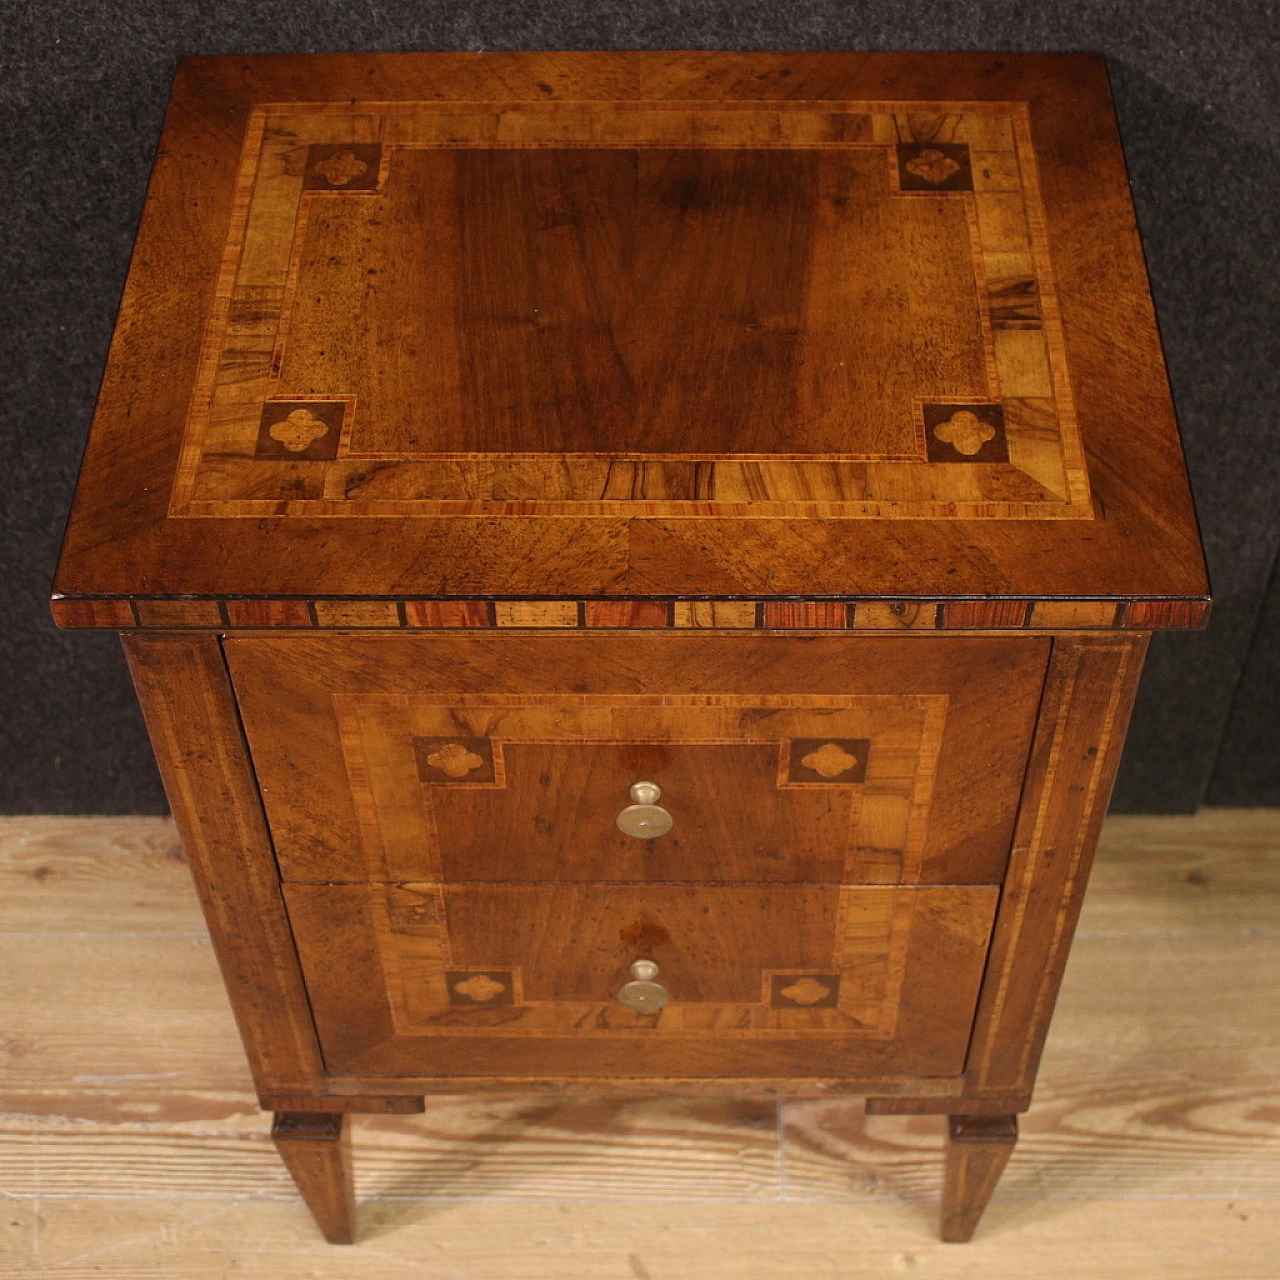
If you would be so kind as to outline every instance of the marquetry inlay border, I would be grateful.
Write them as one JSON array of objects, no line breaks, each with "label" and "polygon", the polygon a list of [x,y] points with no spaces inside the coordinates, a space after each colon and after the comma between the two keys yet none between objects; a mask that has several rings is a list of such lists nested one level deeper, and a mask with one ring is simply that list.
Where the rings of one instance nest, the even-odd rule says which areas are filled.
[{"label": "marquetry inlay border", "polygon": [[[767,745],[777,752],[776,784],[780,791],[841,788],[850,794],[847,841],[835,880],[851,883],[917,883],[920,879],[935,773],[949,702],[947,694],[429,694],[334,693],[331,699],[370,881],[447,881],[440,849],[449,836],[439,818],[436,793],[459,787],[503,790],[508,784],[507,748],[522,745],[635,745],[648,742],[674,746]],[[831,751],[842,758],[826,764]]]},{"label": "marquetry inlay border", "polygon": [[[1075,416],[1027,105],[1019,102],[662,102],[570,103],[283,103],[252,110],[237,180],[232,222],[171,500],[173,517],[486,515],[994,519],[1093,519],[1087,473]],[[334,386],[321,396],[282,395],[277,391],[296,294],[308,216],[315,202],[369,201],[385,190],[395,152],[428,148],[692,148],[845,149],[884,156],[885,189],[892,199],[958,201],[967,224],[985,367],[986,396],[941,398],[922,388],[916,398],[916,448],[911,453],[785,454],[596,454],[379,452],[360,447],[353,427],[361,412],[357,388]],[[294,420],[271,435],[277,417]]]},{"label": "marquetry inlay border", "polygon": [[930,631],[935,630],[1121,630],[1198,629],[1207,623],[1210,605],[1204,600],[854,600],[545,600],[155,599],[66,597],[52,600],[54,620],[63,628],[198,630],[321,629],[326,630],[593,629]]},{"label": "marquetry inlay border", "polygon": [[[889,1038],[894,1034],[915,897],[891,890],[919,883],[933,783],[949,699],[943,694],[776,695],[728,694],[450,694],[334,694],[332,701],[370,882],[370,900],[396,1028],[400,1034],[494,1034],[494,1021],[473,1015],[482,1008],[500,1009],[501,1034],[547,1035],[589,1028],[600,1034],[631,1030],[668,1034],[837,1035]],[[448,894],[519,892],[518,885],[453,883],[446,874],[442,849],[450,837],[435,795],[456,786],[505,787],[504,748],[525,744],[633,746],[648,741],[668,746],[769,745],[778,751],[778,788],[841,787],[849,794],[848,839],[838,883],[825,890],[838,896],[828,970],[763,971],[757,1003],[677,1002],[659,1015],[637,1015],[606,1002],[525,1000],[520,968],[483,966],[483,957],[456,957],[448,928]]]},{"label": "marquetry inlay border", "polygon": [[813,1037],[891,1041],[896,1031],[919,892],[908,886],[847,886],[829,891],[841,895],[830,970],[761,970],[759,998],[755,1002],[681,1001],[678,993],[657,1013],[638,1013],[621,1006],[610,992],[598,1000],[534,1000],[525,995],[522,969],[455,964],[447,924],[449,893],[518,893],[510,886],[458,889],[438,884],[369,884],[368,899],[396,1035],[538,1037],[561,1035],[591,1038],[625,1036],[666,1039],[714,1035],[745,1039]]}]

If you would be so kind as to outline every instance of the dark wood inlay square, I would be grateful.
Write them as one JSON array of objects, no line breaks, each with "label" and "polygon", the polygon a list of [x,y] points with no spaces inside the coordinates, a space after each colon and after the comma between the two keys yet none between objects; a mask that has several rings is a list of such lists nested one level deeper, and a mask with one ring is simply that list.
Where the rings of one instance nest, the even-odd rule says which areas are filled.
[{"label": "dark wood inlay square", "polygon": [[345,401],[301,401],[280,400],[264,403],[256,449],[256,457],[300,461],[328,461],[336,458],[347,406]]},{"label": "dark wood inlay square", "polygon": [[133,604],[128,600],[90,600],[56,599],[53,603],[53,612],[58,625],[67,628],[80,628],[134,627],[137,623]]},{"label": "dark wood inlay square", "polygon": [[846,785],[863,782],[865,778],[870,744],[869,740],[827,738],[797,739],[789,741],[788,781],[803,783],[827,783]]},{"label": "dark wood inlay square", "polygon": [[1027,619],[1028,602],[1019,600],[995,600],[991,601],[953,602],[944,605],[943,626],[947,628],[1007,628],[1024,626]]},{"label": "dark wood inlay square", "polygon": [[584,604],[583,620],[585,627],[599,627],[646,628],[671,626],[671,604],[661,601],[589,601]]},{"label": "dark wood inlay square", "polygon": [[307,602],[298,600],[234,600],[224,602],[228,626],[239,628],[264,628],[271,627],[306,628],[313,625],[312,615]]},{"label": "dark wood inlay square", "polygon": [[928,460],[935,463],[1007,463],[1009,459],[1003,408],[998,404],[962,404],[924,403],[922,407]]},{"label": "dark wood inlay square", "polygon": [[513,975],[510,970],[452,970],[445,973],[449,1003],[455,1006],[489,1008],[514,1005],[514,988]]},{"label": "dark wood inlay square", "polygon": [[303,190],[333,192],[371,192],[377,190],[381,161],[382,145],[374,143],[315,144],[308,148]]},{"label": "dark wood inlay square", "polygon": [[1186,628],[1200,628],[1207,623],[1209,612],[1209,602],[1193,600],[1135,600],[1129,604],[1125,624],[1133,628],[1155,627]]},{"label": "dark wood inlay square", "polygon": [[900,142],[897,146],[899,189],[905,192],[949,192],[974,190],[968,145],[960,143],[922,142]]},{"label": "dark wood inlay square", "polygon": [[794,1008],[825,1009],[834,1008],[838,1006],[840,978],[838,974],[792,974],[771,974],[770,1006],[776,1008]]},{"label": "dark wood inlay square", "polygon": [[763,627],[785,629],[793,628],[812,629],[842,628],[848,625],[849,607],[846,603],[823,601],[786,601],[782,602],[765,602],[763,610]]},{"label": "dark wood inlay square", "polygon": [[430,783],[494,783],[496,778],[492,742],[490,738],[446,737],[414,737],[413,743],[418,772],[422,781]]}]

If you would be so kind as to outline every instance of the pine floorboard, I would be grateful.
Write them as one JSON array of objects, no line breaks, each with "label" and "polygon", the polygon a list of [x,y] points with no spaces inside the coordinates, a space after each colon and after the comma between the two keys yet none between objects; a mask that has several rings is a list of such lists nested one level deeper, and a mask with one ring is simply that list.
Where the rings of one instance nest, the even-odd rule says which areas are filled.
[{"label": "pine floorboard", "polygon": [[1139,1280],[1280,1280],[1280,811],[1205,811],[1195,817],[1110,819],[1024,1134],[973,1244],[947,1247],[935,1239],[943,1124],[934,1117],[865,1117],[856,1102],[826,1100],[455,1098],[429,1100],[426,1115],[359,1121],[355,1146],[362,1243],[347,1249],[322,1244],[270,1145],[171,823],[157,819],[0,818],[0,1174],[0,1276],[82,1278],[437,1277],[441,1280],[673,1280],[949,1277]]}]

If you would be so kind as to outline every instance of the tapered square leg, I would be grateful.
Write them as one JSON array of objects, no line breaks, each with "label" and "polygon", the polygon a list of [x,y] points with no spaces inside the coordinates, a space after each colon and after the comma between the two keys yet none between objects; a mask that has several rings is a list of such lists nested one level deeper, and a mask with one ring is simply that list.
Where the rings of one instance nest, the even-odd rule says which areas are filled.
[{"label": "tapered square leg", "polygon": [[355,1233],[355,1203],[350,1154],[350,1135],[346,1115],[299,1112],[275,1112],[272,1130],[272,1139],[312,1215],[327,1241],[336,1244],[353,1244]]},{"label": "tapered square leg", "polygon": [[992,1115],[949,1115],[949,1131],[941,1221],[941,1239],[946,1242],[966,1243],[971,1239],[1017,1141],[1018,1134],[1017,1117],[1012,1114]]}]

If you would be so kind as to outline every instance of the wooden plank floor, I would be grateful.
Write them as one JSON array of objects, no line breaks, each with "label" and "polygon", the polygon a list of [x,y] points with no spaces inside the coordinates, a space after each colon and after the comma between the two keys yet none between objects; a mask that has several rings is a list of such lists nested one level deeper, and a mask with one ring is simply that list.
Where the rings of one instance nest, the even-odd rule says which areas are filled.
[{"label": "wooden plank floor", "polygon": [[0,1100],[0,1190],[6,1197],[0,1276],[143,1279],[437,1277],[443,1280],[837,1280],[847,1277],[1229,1280],[1280,1277],[1280,812],[1208,811],[1194,818],[1111,819],[1025,1134],[974,1244],[948,1247],[935,1241],[943,1127],[937,1118],[865,1118],[854,1102],[677,1101],[433,1100],[425,1116],[368,1119],[355,1130],[362,1244],[343,1250],[321,1243],[269,1144],[173,830],[166,820],[0,819]]}]

